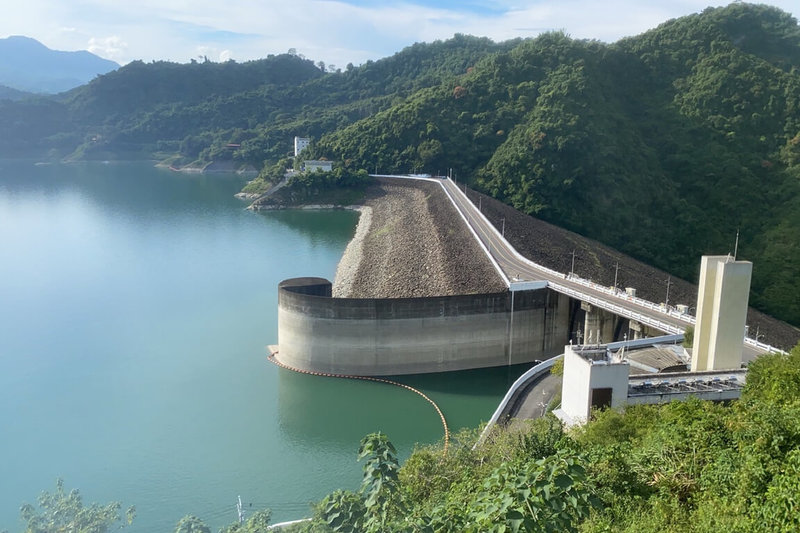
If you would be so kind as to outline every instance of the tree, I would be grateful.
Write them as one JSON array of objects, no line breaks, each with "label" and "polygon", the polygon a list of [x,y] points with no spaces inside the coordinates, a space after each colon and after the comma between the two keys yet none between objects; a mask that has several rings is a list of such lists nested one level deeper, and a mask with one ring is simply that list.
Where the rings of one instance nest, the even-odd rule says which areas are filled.
[{"label": "tree", "polygon": [[322,506],[322,517],[334,531],[345,533],[361,531],[373,533],[386,531],[392,513],[402,509],[402,502],[395,497],[398,489],[398,472],[399,466],[396,456],[396,450],[385,434],[379,432],[367,435],[361,442],[358,454],[358,460],[365,460],[363,477],[359,495],[342,491],[337,491],[325,499]]},{"label": "tree", "polygon": [[174,533],[211,533],[210,528],[200,519],[192,515],[185,515],[177,524]]},{"label": "tree", "polygon": [[254,512],[243,524],[236,523],[228,526],[221,529],[219,533],[268,533],[271,517],[271,510],[267,509]]},{"label": "tree", "polygon": [[684,338],[682,346],[686,348],[692,348],[694,335],[694,326],[688,326],[684,333]]},{"label": "tree", "polygon": [[587,517],[592,509],[600,506],[600,501],[592,495],[591,487],[587,482],[586,470],[582,465],[583,460],[563,451],[536,461],[529,461],[518,464],[506,463],[497,468],[483,484],[483,489],[469,506],[469,517],[467,531],[481,532],[556,531],[577,531],[578,523]]},{"label": "tree", "polygon": [[[21,508],[21,517],[27,523],[25,533],[105,533],[111,530],[113,525],[121,520],[120,511],[121,505],[118,501],[103,505],[93,503],[88,506],[84,506],[81,495],[76,488],[65,492],[63,480],[58,479],[56,483],[56,490],[53,494],[44,490],[38,499],[38,509],[30,504],[24,504]],[[135,507],[129,507],[125,513],[127,525],[131,524],[135,516]]]}]

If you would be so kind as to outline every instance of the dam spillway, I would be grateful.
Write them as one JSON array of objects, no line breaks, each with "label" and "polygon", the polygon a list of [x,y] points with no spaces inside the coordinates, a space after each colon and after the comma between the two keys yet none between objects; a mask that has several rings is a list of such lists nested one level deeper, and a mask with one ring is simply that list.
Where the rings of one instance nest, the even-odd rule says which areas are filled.
[{"label": "dam spillway", "polygon": [[569,298],[546,288],[522,291],[407,298],[333,298],[331,282],[323,278],[306,277],[285,280],[279,284],[278,321],[278,351],[274,356],[283,364],[306,371],[368,376],[444,372],[531,362],[561,353],[569,338]]}]

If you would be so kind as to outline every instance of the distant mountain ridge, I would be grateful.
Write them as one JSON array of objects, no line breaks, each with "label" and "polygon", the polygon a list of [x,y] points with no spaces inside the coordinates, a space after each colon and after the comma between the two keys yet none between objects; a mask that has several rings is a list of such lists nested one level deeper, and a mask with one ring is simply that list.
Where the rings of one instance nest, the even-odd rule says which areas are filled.
[{"label": "distant mountain ridge", "polygon": [[32,95],[32,93],[22,91],[0,84],[0,99],[6,99],[14,101],[22,99]]},{"label": "distant mountain ridge", "polygon": [[0,84],[16,90],[35,93],[58,93],[69,90],[90,81],[96,76],[117,69],[120,65],[115,62],[100,57],[87,51],[59,51],[50,49],[35,39],[22,36],[11,36],[0,40]]}]

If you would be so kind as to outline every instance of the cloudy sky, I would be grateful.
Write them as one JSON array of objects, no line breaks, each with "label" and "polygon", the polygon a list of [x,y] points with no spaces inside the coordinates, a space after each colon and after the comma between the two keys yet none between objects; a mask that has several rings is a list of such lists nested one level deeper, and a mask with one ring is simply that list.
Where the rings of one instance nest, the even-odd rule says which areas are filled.
[{"label": "cloudy sky", "polygon": [[[415,42],[445,39],[456,33],[487,36],[495,40],[534,36],[543,31],[563,29],[574,38],[594,38],[609,42],[645,31],[669,19],[697,12],[710,5],[724,5],[728,3],[705,0],[396,0],[381,1],[350,0],[1,0],[6,5],[0,20],[0,37],[23,35],[38,39],[50,48],[61,50],[88,50],[123,64],[136,59],[187,62],[191,59],[205,56],[214,61],[233,59],[240,61],[260,58],[272,53],[282,53],[291,48],[311,59],[343,67],[349,62],[356,64],[390,55]],[[772,4],[798,17],[800,10],[797,0],[771,0]]]}]

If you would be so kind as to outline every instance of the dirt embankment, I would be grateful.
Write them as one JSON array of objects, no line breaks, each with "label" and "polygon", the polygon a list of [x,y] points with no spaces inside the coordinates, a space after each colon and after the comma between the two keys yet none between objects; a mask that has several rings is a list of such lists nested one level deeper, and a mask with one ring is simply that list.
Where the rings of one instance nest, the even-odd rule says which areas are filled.
[{"label": "dirt embankment", "polygon": [[337,278],[334,284],[334,295],[340,297],[374,298],[415,297],[492,292],[504,290],[504,285],[484,253],[464,226],[455,209],[443,193],[439,185],[434,183],[385,178],[380,178],[368,189],[364,204],[371,209],[367,218],[362,214],[361,222],[368,224],[368,230],[357,229],[356,237],[347,250],[337,271]]},{"label": "dirt embankment", "polygon": [[[688,304],[693,314],[697,299],[697,285],[670,275],[663,271],[636,260],[598,242],[526,215],[490,197],[468,189],[468,196],[476,205],[480,204],[483,213],[499,230],[505,224],[505,237],[522,255],[544,266],[562,272],[570,272],[574,254],[574,271],[576,275],[612,287],[616,275],[619,288],[634,287],[638,296],[657,303],[666,301],[667,295],[667,282],[669,278],[669,304]],[[791,349],[800,341],[800,330],[788,324],[750,308],[747,319],[752,337],[758,332],[761,341],[786,350]]]}]

